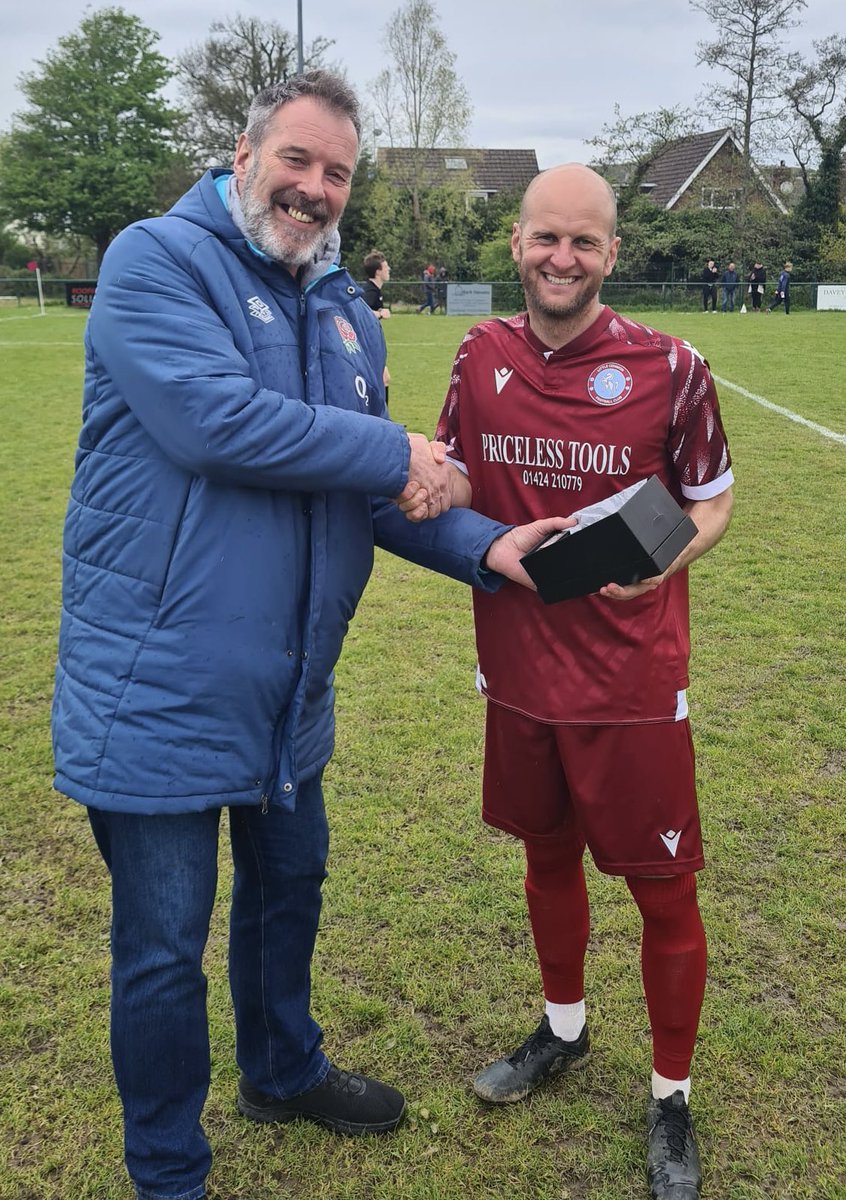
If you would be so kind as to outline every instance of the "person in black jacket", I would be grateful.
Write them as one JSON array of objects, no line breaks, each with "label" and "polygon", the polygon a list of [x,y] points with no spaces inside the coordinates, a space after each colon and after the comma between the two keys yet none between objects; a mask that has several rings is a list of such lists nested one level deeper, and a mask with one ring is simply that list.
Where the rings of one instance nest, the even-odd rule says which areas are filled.
[{"label": "person in black jacket", "polygon": [[718,272],[714,259],[709,259],[704,267],[701,278],[702,284],[702,291],[703,311],[709,311],[709,301],[711,306],[711,310],[716,313],[717,309],[717,288]]},{"label": "person in black jacket", "polygon": [[[385,306],[381,287],[390,280],[390,267],[385,255],[374,249],[365,258],[363,264],[367,278],[362,286],[363,298],[370,308],[374,311],[381,321],[391,317],[391,310]],[[386,406],[388,403],[388,393],[390,381],[390,374],[386,364],[383,372]]]},{"label": "person in black jacket", "polygon": [[363,263],[366,276],[366,281],[362,286],[365,301],[381,320],[390,318],[391,310],[385,306],[382,291],[382,286],[390,280],[390,267],[385,255],[374,249],[365,258]]},{"label": "person in black jacket", "polygon": [[766,270],[760,262],[756,261],[748,276],[749,288],[753,311],[760,312],[764,294],[766,281]]},{"label": "person in black jacket", "polygon": [[446,315],[447,309],[447,295],[448,273],[446,267],[442,266],[437,272],[436,283],[436,292],[437,306],[441,308],[442,312]]}]

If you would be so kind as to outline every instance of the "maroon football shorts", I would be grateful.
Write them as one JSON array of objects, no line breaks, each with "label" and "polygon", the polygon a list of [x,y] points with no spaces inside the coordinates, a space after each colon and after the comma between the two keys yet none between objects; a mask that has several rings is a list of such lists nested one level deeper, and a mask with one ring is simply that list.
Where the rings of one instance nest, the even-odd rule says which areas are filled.
[{"label": "maroon football shorts", "polygon": [[694,773],[694,752],[688,719],[665,723],[576,726],[544,724],[489,701],[487,707],[482,816],[485,821],[522,839],[574,839],[588,846],[599,871],[613,875],[675,875],[698,871],[704,864]]}]

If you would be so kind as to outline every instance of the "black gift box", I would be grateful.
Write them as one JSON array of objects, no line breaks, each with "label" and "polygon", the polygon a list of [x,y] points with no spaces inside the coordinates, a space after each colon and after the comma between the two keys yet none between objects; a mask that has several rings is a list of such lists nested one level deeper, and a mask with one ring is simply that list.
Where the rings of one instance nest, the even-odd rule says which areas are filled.
[{"label": "black gift box", "polygon": [[547,604],[596,592],[610,582],[627,585],[661,574],[696,535],[697,529],[693,521],[679,506],[658,478],[654,475],[603,502],[572,514],[580,519],[580,526],[554,533],[522,558],[522,564],[536,585],[541,599]]}]

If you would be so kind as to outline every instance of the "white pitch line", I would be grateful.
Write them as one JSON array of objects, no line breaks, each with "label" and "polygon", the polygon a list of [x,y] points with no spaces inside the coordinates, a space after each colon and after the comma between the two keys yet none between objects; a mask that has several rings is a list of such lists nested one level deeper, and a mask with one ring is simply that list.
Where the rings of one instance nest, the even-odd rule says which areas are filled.
[{"label": "white pitch line", "polygon": [[846,434],[837,433],[790,410],[774,403],[761,396],[751,392],[739,385],[716,375],[712,375],[713,379],[721,386],[728,387],[765,408],[808,428],[833,441],[846,445]]},{"label": "white pitch line", "polygon": [[60,310],[42,314],[39,312],[32,312],[20,315],[10,316],[0,316],[0,328],[5,323],[13,321],[24,320],[33,320],[46,318],[55,319],[76,319],[81,315],[88,316],[87,311],[82,313],[78,310],[69,312]]},{"label": "white pitch line", "polygon": [[81,347],[80,341],[11,341],[3,340],[0,336],[0,348],[9,347],[34,347],[57,346],[72,346]]}]

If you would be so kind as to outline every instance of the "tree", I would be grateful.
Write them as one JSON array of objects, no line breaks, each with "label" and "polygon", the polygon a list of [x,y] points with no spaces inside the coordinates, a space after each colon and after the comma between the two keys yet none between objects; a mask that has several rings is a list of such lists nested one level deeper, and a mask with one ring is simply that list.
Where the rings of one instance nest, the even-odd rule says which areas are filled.
[{"label": "tree", "polygon": [[[805,238],[821,232],[836,233],[841,216],[840,191],[844,149],[846,145],[846,38],[834,35],[814,43],[815,60],[810,63],[800,60],[785,95],[796,120],[792,142],[803,176],[806,192],[795,213],[797,232]],[[812,155],[818,160],[816,172],[808,170]]]},{"label": "tree", "polygon": [[90,238],[96,246],[98,265],[112,237],[128,223],[155,213],[158,181],[174,159],[172,136],[179,117],[159,93],[172,74],[165,58],[153,49],[159,36],[121,8],[103,8],[82,20],[77,31],[62,38],[36,70],[22,76],[21,88],[31,107],[13,117],[12,129],[0,147],[0,208],[5,216],[33,230],[59,235],[74,234]]},{"label": "tree", "polygon": [[479,248],[479,270],[480,278],[487,281],[519,281],[519,269],[514,261],[511,249],[511,240],[514,223],[519,220],[519,202],[509,211],[502,212],[497,226]]},{"label": "tree", "polygon": [[[188,50],[177,59],[176,73],[187,112],[182,134],[190,153],[199,166],[230,164],[238,136],[244,130],[251,101],[259,92],[276,83],[285,81],[297,72],[297,38],[275,21],[237,16],[212,23],[209,36],[203,43]],[[317,37],[304,52],[304,67],[308,69],[327,65],[324,60],[326,52],[334,43],[332,39]]]},{"label": "tree", "polygon": [[[613,278],[618,282],[648,280],[655,282],[698,278],[704,263],[711,256],[723,265],[732,259],[741,264],[745,261],[738,248],[736,231],[732,220],[718,210],[702,209],[695,206],[671,210],[661,208],[642,195],[634,200],[619,224],[618,231],[622,240]],[[775,254],[784,257],[785,251],[786,221],[775,209],[760,208],[749,212],[747,227],[749,241],[760,255]]]},{"label": "tree", "polygon": [[364,147],[353,177],[350,197],[339,226],[344,264],[356,278],[363,278],[363,259],[373,249],[379,250],[388,258],[394,277],[400,278],[407,268],[406,259],[411,241],[411,212],[408,197],[395,187],[382,171],[374,166],[368,150]]},{"label": "tree", "polygon": [[799,13],[806,7],[806,0],[690,0],[691,6],[705,14],[715,27],[716,40],[697,44],[697,63],[724,72],[727,77],[726,82],[716,82],[708,88],[706,104],[738,132],[741,145],[742,170],[740,176],[739,201],[735,210],[735,231],[738,254],[745,260],[748,246],[748,183],[752,166],[753,147],[756,143],[761,149],[772,138],[784,112],[783,84],[788,64],[781,45],[786,31],[800,23]]},{"label": "tree", "polygon": [[801,23],[798,15],[806,6],[806,0],[690,0],[691,6],[705,15],[715,27],[716,40],[697,44],[697,63],[726,73],[727,82],[713,84],[708,90],[708,107],[740,133],[744,166],[748,172],[757,127],[775,122],[783,111],[783,84],[786,61],[782,48],[782,39],[787,30]]},{"label": "tree", "polygon": [[411,190],[416,249],[420,247],[422,218],[420,199],[423,184],[423,156],[425,151],[444,144],[455,146],[463,144],[472,110],[468,94],[455,69],[456,56],[450,52],[437,23],[437,10],[429,0],[407,0],[406,4],[394,13],[387,25],[383,43],[391,64],[381,72],[372,85],[373,102],[382,128],[392,146],[400,145],[416,151]]},{"label": "tree", "polygon": [[0,270],[22,270],[33,257],[32,249],[21,242],[13,232],[0,228]]},{"label": "tree", "polygon": [[618,104],[614,104],[614,121],[603,125],[601,133],[590,139],[585,142],[600,151],[594,167],[618,186],[618,204],[621,216],[639,195],[640,185],[651,164],[672,143],[699,131],[701,127],[699,114],[690,109],[680,107],[664,108],[624,117]]},{"label": "tree", "polygon": [[833,231],[825,230],[819,243],[819,264],[823,273],[821,278],[842,279],[846,274],[846,216],[838,222],[837,228]]}]

